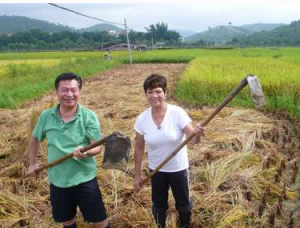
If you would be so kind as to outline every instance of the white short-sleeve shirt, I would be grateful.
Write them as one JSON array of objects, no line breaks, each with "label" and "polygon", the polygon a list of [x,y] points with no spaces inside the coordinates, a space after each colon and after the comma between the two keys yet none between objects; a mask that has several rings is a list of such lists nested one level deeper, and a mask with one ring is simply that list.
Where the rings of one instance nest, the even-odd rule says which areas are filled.
[{"label": "white short-sleeve shirt", "polygon": [[[135,123],[134,130],[143,136],[147,147],[149,167],[150,169],[154,169],[180,145],[185,139],[185,135],[183,130],[191,121],[191,119],[185,111],[181,108],[175,105],[167,104],[166,112],[160,129],[156,126],[153,120],[152,115],[152,107],[149,108],[139,115]],[[189,167],[187,151],[187,146],[184,146],[171,160],[160,169],[160,171],[167,172],[175,172],[183,170]]]}]

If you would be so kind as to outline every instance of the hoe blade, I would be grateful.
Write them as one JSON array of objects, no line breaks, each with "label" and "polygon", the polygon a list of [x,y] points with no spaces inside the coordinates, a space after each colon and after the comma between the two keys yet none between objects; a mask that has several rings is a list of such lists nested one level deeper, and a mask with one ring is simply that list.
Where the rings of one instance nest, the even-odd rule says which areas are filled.
[{"label": "hoe blade", "polygon": [[247,78],[248,83],[253,100],[255,107],[258,108],[264,106],[266,103],[264,94],[260,83],[257,77],[252,75],[249,75]]},{"label": "hoe blade", "polygon": [[126,136],[119,132],[114,132],[107,138],[102,166],[103,169],[117,169],[125,172],[126,171],[129,160],[131,145],[130,138]]}]

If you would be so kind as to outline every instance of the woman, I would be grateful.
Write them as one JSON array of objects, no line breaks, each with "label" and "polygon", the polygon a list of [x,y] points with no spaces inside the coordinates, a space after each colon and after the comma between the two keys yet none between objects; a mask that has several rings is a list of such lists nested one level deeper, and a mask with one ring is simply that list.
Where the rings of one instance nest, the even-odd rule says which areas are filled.
[{"label": "woman", "polygon": [[[192,139],[193,143],[199,143],[200,136],[204,134],[204,128],[197,124],[195,128],[191,125],[191,119],[183,109],[174,105],[169,104],[165,102],[167,82],[165,77],[157,74],[153,74],[144,81],[144,89],[147,100],[151,107],[146,110],[138,116],[134,127],[136,132],[135,151],[135,174],[134,189],[138,192],[141,188],[141,165],[145,147],[147,145],[149,168],[152,171],[185,140],[185,137],[190,135],[194,132],[197,135]],[[166,164],[151,178],[153,207],[152,210],[155,221],[159,228],[164,228],[166,221],[166,212],[168,208],[168,189],[171,187],[176,204],[176,208],[179,212],[179,216],[181,227],[188,228],[190,221],[192,206],[192,202],[189,195],[188,170],[189,164],[188,162],[187,147],[185,146]]]}]

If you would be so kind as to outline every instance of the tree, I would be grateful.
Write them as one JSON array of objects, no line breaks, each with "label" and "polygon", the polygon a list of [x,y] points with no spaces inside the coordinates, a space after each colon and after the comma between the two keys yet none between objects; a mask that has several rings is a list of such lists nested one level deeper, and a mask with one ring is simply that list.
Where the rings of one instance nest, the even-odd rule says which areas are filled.
[{"label": "tree", "polygon": [[168,30],[168,25],[165,23],[161,22],[161,23],[152,24],[147,28],[145,28],[148,34],[147,35],[148,40],[149,40],[153,38],[154,42],[161,41],[178,42],[180,35],[178,32],[170,30]]}]

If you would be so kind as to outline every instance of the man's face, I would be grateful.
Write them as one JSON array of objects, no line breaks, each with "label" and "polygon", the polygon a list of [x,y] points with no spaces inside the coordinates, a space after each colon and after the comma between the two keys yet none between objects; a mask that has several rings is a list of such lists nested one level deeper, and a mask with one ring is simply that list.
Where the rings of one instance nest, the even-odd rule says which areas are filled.
[{"label": "man's face", "polygon": [[80,96],[80,92],[79,85],[77,81],[78,80],[72,79],[74,80],[64,80],[59,82],[58,88],[56,91],[57,96],[61,106],[66,108],[70,108],[77,107],[77,104]]}]

